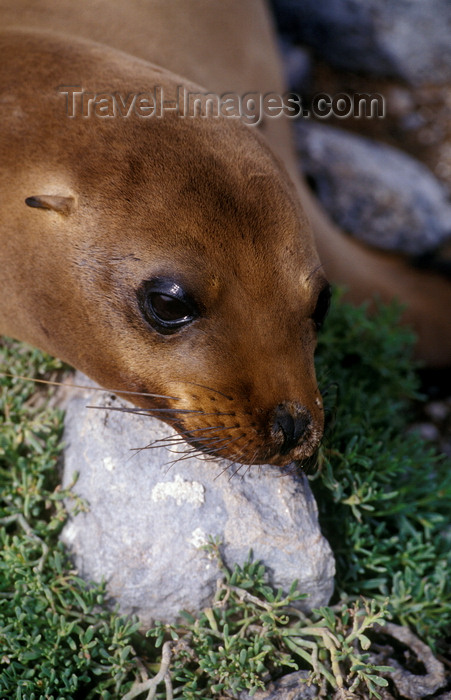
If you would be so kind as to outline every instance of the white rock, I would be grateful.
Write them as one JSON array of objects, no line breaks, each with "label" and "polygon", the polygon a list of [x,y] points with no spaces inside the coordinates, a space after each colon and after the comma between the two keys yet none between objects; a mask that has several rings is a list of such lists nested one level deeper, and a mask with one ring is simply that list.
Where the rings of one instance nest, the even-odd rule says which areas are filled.
[{"label": "white rock", "polygon": [[319,529],[316,505],[305,477],[281,476],[278,468],[267,466],[255,467],[234,478],[224,465],[203,459],[191,458],[170,464],[179,457],[163,447],[135,451],[154,441],[175,434],[167,425],[150,417],[105,410],[91,409],[86,406],[125,405],[109,394],[77,392],[70,401],[66,412],[64,485],[69,485],[78,471],[79,477],[73,490],[89,502],[90,510],[71,517],[61,536],[73,555],[76,567],[86,580],[105,580],[112,603],[118,603],[122,612],[138,614],[143,624],[148,625],[155,619],[172,622],[182,608],[195,613],[207,605],[215,589],[218,576],[217,564],[202,547],[210,535],[223,541],[223,554],[228,567],[245,562],[250,549],[269,569],[271,583],[287,591],[294,579],[299,579],[299,589],[310,596],[304,605],[305,609],[327,604],[333,589],[334,561],[330,548]]}]

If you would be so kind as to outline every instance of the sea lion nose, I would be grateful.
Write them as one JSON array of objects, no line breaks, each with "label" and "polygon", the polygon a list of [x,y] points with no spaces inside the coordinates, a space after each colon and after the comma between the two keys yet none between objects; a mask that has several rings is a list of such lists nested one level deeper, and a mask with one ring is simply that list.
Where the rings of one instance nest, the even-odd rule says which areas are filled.
[{"label": "sea lion nose", "polygon": [[286,402],[278,405],[275,410],[272,417],[272,434],[277,439],[284,438],[279,451],[281,455],[286,455],[297,446],[311,424],[312,420],[309,411],[301,405],[290,402]]}]

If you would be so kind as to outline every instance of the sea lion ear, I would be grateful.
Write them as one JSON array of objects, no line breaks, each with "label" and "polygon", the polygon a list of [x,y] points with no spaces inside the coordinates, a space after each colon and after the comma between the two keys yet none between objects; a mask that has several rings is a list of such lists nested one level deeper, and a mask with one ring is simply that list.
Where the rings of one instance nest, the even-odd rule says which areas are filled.
[{"label": "sea lion ear", "polygon": [[75,203],[75,198],[71,196],[47,195],[41,195],[37,196],[31,196],[25,199],[26,206],[45,209],[48,210],[52,210],[61,214],[66,215],[70,214],[74,207]]}]

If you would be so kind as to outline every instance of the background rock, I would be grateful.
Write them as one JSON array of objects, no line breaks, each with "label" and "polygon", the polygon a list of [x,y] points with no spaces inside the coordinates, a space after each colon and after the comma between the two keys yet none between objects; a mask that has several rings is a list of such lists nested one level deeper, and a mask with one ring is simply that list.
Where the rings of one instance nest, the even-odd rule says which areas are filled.
[{"label": "background rock", "polygon": [[116,407],[124,404],[109,394],[82,392],[71,398],[66,409],[64,486],[70,485],[76,471],[80,475],[73,490],[89,502],[91,510],[71,517],[61,537],[72,553],[79,573],[87,580],[106,580],[108,593],[124,613],[137,613],[145,626],[155,619],[173,621],[182,608],[194,613],[207,604],[215,589],[218,572],[216,564],[201,547],[210,535],[222,539],[225,561],[229,566],[246,561],[250,549],[269,569],[271,582],[287,591],[294,579],[299,579],[299,590],[311,594],[304,609],[327,604],[333,589],[334,562],[330,547],[319,531],[316,505],[305,477],[280,476],[280,471],[273,467],[255,467],[231,478],[233,472],[216,463],[194,458],[167,465],[181,455],[170,454],[164,447],[140,451],[130,451],[175,434],[168,426],[150,417],[90,408],[86,405]]},{"label": "background rock", "polygon": [[308,51],[303,48],[294,45],[282,38],[279,42],[279,48],[281,52],[286,84],[289,90],[299,90],[303,92],[307,91],[310,86],[312,74],[312,63]]},{"label": "background rock", "polygon": [[320,201],[338,225],[369,245],[419,256],[439,246],[449,238],[451,233],[451,208],[445,187],[430,173],[427,168],[409,156],[396,149],[327,125],[303,120],[295,125],[296,144],[304,173],[309,178]]},{"label": "background rock", "polygon": [[441,84],[451,79],[451,3],[447,0],[395,0],[320,0],[271,0],[281,33],[297,42],[310,45],[327,61],[340,68],[406,80],[413,84],[428,83]]}]

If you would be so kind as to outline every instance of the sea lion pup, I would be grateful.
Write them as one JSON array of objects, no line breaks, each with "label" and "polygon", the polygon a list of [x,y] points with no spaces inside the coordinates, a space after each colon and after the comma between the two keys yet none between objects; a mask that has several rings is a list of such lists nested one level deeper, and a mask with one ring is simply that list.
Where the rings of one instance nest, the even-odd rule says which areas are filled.
[{"label": "sea lion pup", "polygon": [[[3,26],[18,25],[66,33],[68,45],[73,37],[82,37],[101,43],[162,66],[220,95],[227,91],[242,95],[252,92],[262,95],[272,92],[281,95],[286,91],[269,11],[263,0],[189,0],[146,0],[100,0],[82,5],[66,0],[0,0],[0,10]],[[256,128],[263,133],[270,147],[281,159],[298,191],[302,206],[313,226],[317,248],[326,276],[332,281],[348,286],[347,297],[357,304],[376,295],[386,302],[396,298],[407,306],[404,316],[418,334],[417,355],[429,365],[442,366],[451,364],[451,326],[449,312],[451,305],[451,280],[429,270],[417,270],[403,257],[374,250],[344,234],[328,219],[300,177],[291,132],[291,121],[287,118],[264,118]]]},{"label": "sea lion pup", "polygon": [[1,159],[0,182],[3,205],[0,253],[2,276],[1,285],[0,330],[57,355],[110,389],[145,393],[129,396],[138,406],[157,410],[156,415],[176,427],[194,447],[239,462],[284,465],[310,456],[316,450],[323,431],[323,411],[313,364],[316,335],[329,305],[329,287],[316,254],[310,230],[289,177],[256,132],[234,119],[183,119],[169,111],[161,118],[145,118],[135,110],[126,117],[103,118],[101,110],[90,116],[67,116],[67,86],[80,86],[86,93],[147,94],[160,85],[168,102],[174,100],[181,83],[191,90],[199,88],[164,70],[94,43],[35,31],[10,30],[1,34]]}]

